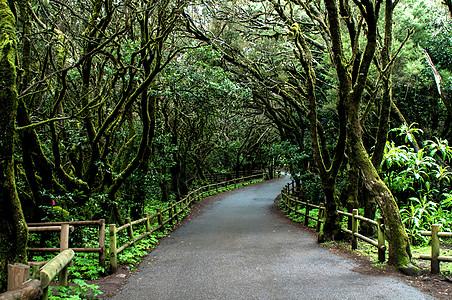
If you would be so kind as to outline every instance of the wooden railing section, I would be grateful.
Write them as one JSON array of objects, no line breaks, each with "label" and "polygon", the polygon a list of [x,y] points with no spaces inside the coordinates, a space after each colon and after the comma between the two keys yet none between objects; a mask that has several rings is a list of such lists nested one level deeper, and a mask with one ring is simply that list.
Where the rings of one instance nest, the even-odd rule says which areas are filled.
[{"label": "wooden railing section", "polygon": [[[294,192],[295,187],[292,181],[281,191],[282,201],[287,209],[296,213],[304,216],[304,225],[309,227],[309,218],[317,222],[316,228],[319,233],[323,221],[323,217],[325,209],[323,206],[321,206],[309,203],[309,201],[301,201],[298,197],[290,195]],[[309,215],[311,208],[318,209],[318,213],[317,217]],[[300,209],[305,208],[304,212]]]},{"label": "wooden railing section", "polygon": [[99,239],[98,237],[99,246],[94,248],[70,248],[75,252],[94,252],[99,254],[99,265],[105,268],[106,262],[105,229],[105,219],[99,219],[101,220],[87,221],[56,222],[36,223],[27,223],[29,231],[30,232],[60,231],[60,248],[28,248],[27,250],[30,252],[60,252],[65,249],[69,248],[69,230],[72,232],[75,226],[97,226],[99,229]]},{"label": "wooden railing section", "polygon": [[[242,183],[251,182],[255,180],[263,178],[263,173],[249,176],[238,178],[218,183],[203,186],[191,192],[181,200],[168,206],[168,207],[152,215],[145,214],[143,218],[133,221],[129,218],[126,218],[126,224],[119,227],[114,224],[109,224],[110,262],[110,272],[115,272],[118,266],[117,255],[127,248],[133,245],[138,241],[150,235],[157,230],[164,230],[164,226],[169,223],[172,227],[176,224],[177,218],[185,209],[189,208],[194,201],[197,201],[219,191],[223,188],[227,188],[232,185],[236,185]],[[124,245],[118,245],[117,233],[122,231],[127,229],[128,240]],[[139,236],[135,237],[134,231],[133,227],[138,225],[145,226],[145,232]]]},{"label": "wooden railing section", "polygon": [[[338,210],[339,215],[348,216],[346,217],[351,218],[351,230],[347,228],[342,227],[341,230],[351,235],[351,249],[356,250],[358,246],[357,240],[358,238],[378,248],[378,262],[384,262],[385,260],[386,247],[385,242],[384,223],[383,218],[379,217],[376,221],[360,216],[358,209],[353,209],[351,213],[346,212]],[[358,221],[365,222],[376,226],[377,232],[377,240],[374,240],[359,233],[358,229],[359,225]]]},{"label": "wooden railing section", "polygon": [[[380,218],[376,221],[360,216],[359,217],[358,209],[353,209],[352,213],[337,210],[338,214],[346,217],[351,218],[351,229],[341,227],[342,231],[351,235],[351,246],[353,250],[356,250],[358,245],[357,240],[358,238],[378,248],[378,259],[381,263],[385,261],[385,254],[386,250],[383,218]],[[316,221],[317,231],[320,231],[324,216],[325,211],[325,207],[321,205],[315,205],[308,202],[310,201],[300,201],[295,195],[297,190],[295,182],[291,181],[281,191],[282,202],[287,209],[296,213],[304,216],[304,225],[309,226],[309,219]],[[377,239],[376,241],[359,233],[359,222],[357,221],[369,223],[377,227]],[[311,216],[309,212],[311,208],[317,208],[318,212],[317,216]],[[305,208],[304,212],[300,209]]]},{"label": "wooden railing section", "polygon": [[0,295],[0,300],[10,300],[14,299],[31,300],[39,299],[46,300],[49,298],[49,286],[56,276],[59,275],[59,286],[68,286],[68,266],[74,257],[75,253],[72,249],[65,249],[51,260],[41,267],[39,274],[39,280],[35,279],[29,281],[30,273],[30,266],[21,264],[9,265],[8,271],[8,292],[4,293]]},{"label": "wooden railing section", "polygon": [[431,262],[431,273],[436,274],[440,272],[440,262],[452,262],[452,256],[440,256],[440,245],[439,238],[442,237],[452,238],[452,232],[439,232],[440,226],[439,224],[432,224],[431,227],[431,231],[421,231],[420,234],[424,236],[431,236],[431,256],[427,255],[421,254],[419,259],[430,260]]}]

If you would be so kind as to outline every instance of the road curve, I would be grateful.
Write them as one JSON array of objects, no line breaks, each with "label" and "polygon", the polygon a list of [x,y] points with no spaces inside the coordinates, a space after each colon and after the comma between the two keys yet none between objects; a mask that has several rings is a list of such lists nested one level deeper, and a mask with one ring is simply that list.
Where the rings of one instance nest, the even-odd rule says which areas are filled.
[{"label": "road curve", "polygon": [[135,300],[140,299],[162,300],[217,299],[355,299],[435,299],[395,278],[364,275],[351,270],[359,266],[354,262],[337,256],[318,246],[310,236],[271,212],[270,207],[284,185],[289,181],[288,176],[265,183],[249,186],[227,193],[215,196],[217,200],[208,205],[204,212],[179,228],[163,241],[141,264],[138,269],[113,299]]}]

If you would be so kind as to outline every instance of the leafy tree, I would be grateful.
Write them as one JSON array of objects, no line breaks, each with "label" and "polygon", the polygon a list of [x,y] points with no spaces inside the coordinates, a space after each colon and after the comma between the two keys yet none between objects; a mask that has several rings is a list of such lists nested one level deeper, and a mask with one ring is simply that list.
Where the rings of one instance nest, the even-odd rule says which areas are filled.
[{"label": "leafy tree", "polygon": [[[327,200],[327,221],[323,229],[328,238],[341,235],[337,221],[336,202],[338,198],[335,187],[335,179],[338,172],[345,147],[345,130],[339,130],[338,144],[333,142],[331,148],[335,148],[335,158],[330,158],[329,151],[327,133],[335,140],[334,136],[338,136],[337,126],[330,128],[329,132],[323,130],[321,121],[317,118],[318,103],[309,102],[309,95],[316,92],[316,88],[309,85],[300,84],[310,79],[299,61],[304,54],[289,54],[296,48],[291,40],[287,38],[294,21],[288,19],[289,11],[284,10],[282,5],[274,1],[262,2],[258,4],[245,2],[235,9],[231,9],[227,2],[208,2],[209,11],[213,13],[210,17],[217,21],[225,24],[221,33],[215,27],[210,30],[195,25],[199,16],[190,17],[189,22],[193,25],[190,29],[197,38],[210,44],[216,49],[220,50],[226,63],[225,67],[231,70],[242,84],[253,89],[253,101],[250,106],[266,115],[274,124],[283,140],[289,140],[303,149],[306,144],[305,133],[311,123],[311,146],[315,149],[317,166],[325,166],[320,169],[324,189]],[[327,49],[322,44],[317,42],[313,39],[309,39],[312,44],[322,50]],[[238,36],[234,35],[234,39],[230,38],[230,30],[242,33]],[[310,22],[307,17],[301,14],[302,22],[306,23]],[[269,29],[268,22],[278,24]],[[328,125],[337,125],[326,119]],[[259,41],[259,46],[255,47],[257,41]],[[249,33],[248,28],[254,29]],[[301,12],[301,7],[296,9]],[[225,47],[225,42],[230,42]]]},{"label": "leafy tree", "polygon": [[451,26],[450,19],[444,7],[440,5],[440,1],[422,0],[424,1],[401,2],[396,6],[394,19],[397,25],[394,31],[396,43],[400,43],[404,38],[407,30],[414,29],[414,33],[407,42],[398,59],[394,64],[394,89],[395,99],[400,110],[407,120],[407,125],[416,121],[424,132],[425,137],[440,136],[444,138],[450,138],[450,72],[450,42]]},{"label": "leafy tree", "polygon": [[[304,131],[305,120],[309,120],[310,142],[314,159],[321,179],[326,201],[326,219],[320,239],[340,238],[340,234],[336,210],[339,198],[336,183],[346,148],[354,174],[358,171],[370,195],[379,205],[390,229],[390,262],[399,267],[411,270],[409,245],[396,203],[389,190],[380,178],[365,146],[369,147],[376,142],[363,139],[363,126],[367,121],[377,122],[379,130],[374,153],[375,165],[379,165],[389,129],[389,108],[392,104],[390,75],[393,61],[392,50],[392,19],[394,4],[390,1],[385,2],[384,36],[380,42],[384,50],[377,52],[377,31],[381,2],[356,1],[352,4],[347,1],[330,1],[306,3],[298,1],[265,1],[257,3],[236,2],[236,10],[225,2],[206,2],[211,18],[224,25],[210,28],[200,26],[203,15],[189,18],[190,30],[197,38],[210,44],[221,52],[227,64],[241,82],[252,88],[256,107],[264,107],[269,117],[279,129],[281,136],[292,137],[301,148],[305,141],[298,134]],[[333,107],[337,122],[322,122],[321,107]],[[348,189],[351,195],[356,195],[358,180],[354,180]],[[377,106],[377,117],[372,120],[367,118],[373,106]],[[363,97],[369,100],[362,112]],[[325,66],[333,67],[334,73],[325,70]],[[324,139],[326,133],[337,138]],[[330,159],[329,152],[332,148],[334,155]],[[330,98],[330,102],[324,102],[323,98]],[[378,94],[381,85],[383,92]]]},{"label": "leafy tree", "polygon": [[[18,179],[29,184],[21,184],[20,197],[30,210],[30,219],[38,220],[44,216],[40,206],[51,206],[58,195],[72,195],[73,206],[84,207],[92,195],[107,195],[101,203],[105,215],[113,208],[117,220],[122,221],[116,198],[127,178],[148,162],[145,158],[149,156],[155,128],[157,97],[149,92],[159,74],[176,55],[183,46],[174,32],[178,24],[180,9],[185,5],[185,1],[161,1],[157,4],[130,1],[126,3],[117,3],[110,0],[85,2],[76,2],[69,8],[67,1],[49,3],[18,1],[17,6],[23,24],[20,56],[24,70],[21,84],[18,120],[21,146],[24,158],[19,167]],[[33,64],[30,58],[42,48],[45,54]]]}]

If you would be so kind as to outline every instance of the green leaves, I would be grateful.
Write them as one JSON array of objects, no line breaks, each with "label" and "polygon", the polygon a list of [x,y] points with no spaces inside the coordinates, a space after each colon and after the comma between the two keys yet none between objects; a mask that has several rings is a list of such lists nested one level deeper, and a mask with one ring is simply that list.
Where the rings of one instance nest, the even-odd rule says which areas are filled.
[{"label": "green leaves", "polygon": [[416,134],[420,134],[424,132],[421,129],[414,127],[418,125],[417,123],[412,123],[411,125],[407,126],[406,124],[402,124],[401,126],[390,130],[390,132],[398,132],[398,136],[400,136],[404,137],[405,143],[410,142],[410,143],[414,143],[416,142],[414,136]]},{"label": "green leaves", "polygon": [[75,280],[92,280],[96,279],[100,277],[105,273],[105,269],[100,266],[99,265],[98,253],[77,253],[74,257],[72,264],[69,268],[69,276]]},{"label": "green leaves", "polygon": [[84,299],[96,299],[98,295],[102,294],[103,292],[99,290],[99,286],[87,283],[83,280],[79,279],[74,279],[73,282],[76,285],[69,285],[68,287],[58,286],[52,287],[50,288],[49,297],[50,300],[69,299],[73,300]]},{"label": "green leaves", "polygon": [[[422,243],[427,241],[418,234],[419,230],[428,230],[432,223],[447,224],[451,219],[450,207],[452,206],[452,200],[450,183],[452,178],[452,173],[449,166],[452,156],[452,151],[447,140],[436,139],[423,142],[425,146],[417,151],[407,145],[397,146],[394,141],[387,142],[384,156],[381,168],[384,180],[398,199],[400,205],[402,205],[401,216],[413,243]],[[391,131],[399,132],[398,136],[402,137],[405,142],[414,142],[414,135],[423,131],[411,126],[402,126]]]}]

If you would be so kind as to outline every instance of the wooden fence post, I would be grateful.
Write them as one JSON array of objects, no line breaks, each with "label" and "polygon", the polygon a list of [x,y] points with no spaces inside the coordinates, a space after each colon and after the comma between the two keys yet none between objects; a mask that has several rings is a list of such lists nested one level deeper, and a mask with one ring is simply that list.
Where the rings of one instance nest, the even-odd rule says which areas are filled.
[{"label": "wooden fence post", "polygon": [[354,217],[359,214],[359,213],[358,209],[353,209],[352,216],[352,237],[351,246],[353,250],[356,250],[357,248],[357,239],[355,235],[358,231],[358,220]]},{"label": "wooden fence post", "polygon": [[177,215],[178,211],[177,207],[177,203],[176,202],[173,206],[173,215],[174,217],[173,224],[176,224],[177,222]]},{"label": "wooden fence post", "polygon": [[99,232],[99,246],[101,250],[101,251],[99,254],[99,265],[103,268],[105,269],[105,259],[106,261],[105,255],[106,251],[105,242],[105,219],[100,219]]},{"label": "wooden fence post", "polygon": [[146,218],[145,226],[146,228],[146,232],[150,232],[151,230],[151,226],[150,222],[149,215],[148,213],[144,213],[144,217]]},{"label": "wooden fence post", "polygon": [[60,252],[69,248],[69,224],[67,223],[63,223],[65,224],[61,224],[60,241]]},{"label": "wooden fence post", "polygon": [[384,230],[382,227],[384,224],[384,219],[381,217],[380,216],[377,220],[377,226],[378,246],[378,261],[380,262],[384,262],[385,260],[385,235]]},{"label": "wooden fence post", "polygon": [[304,225],[307,226],[309,225],[309,209],[310,211],[309,206],[309,201],[307,198],[305,207],[305,212]]},{"label": "wooden fence post", "polygon": [[169,218],[171,226],[172,225],[174,225],[173,214],[173,208],[171,205],[168,210]]},{"label": "wooden fence post", "polygon": [[116,225],[114,224],[110,224],[109,227],[109,232],[110,240],[109,238],[110,244],[110,250],[109,248],[110,254],[109,252],[110,260],[110,271],[111,273],[115,273],[117,269],[117,255],[116,236]]},{"label": "wooden fence post", "polygon": [[7,290],[10,291],[17,288],[21,287],[23,283],[29,280],[30,276],[30,266],[24,264],[17,263],[13,264],[8,264],[8,273]]},{"label": "wooden fence post", "polygon": [[[66,223],[65,224],[61,224],[60,243],[60,252],[61,252],[69,248],[69,225],[70,224]],[[59,285],[61,286],[65,286],[65,288],[68,284],[68,268],[67,266],[63,268],[63,269],[59,274]]]},{"label": "wooden fence post", "polygon": [[320,232],[322,221],[324,217],[324,211],[325,207],[321,206],[320,206],[318,214],[318,216],[317,229],[316,227],[317,232]]},{"label": "wooden fence post", "polygon": [[126,217],[128,218],[125,218],[126,223],[128,223],[129,224],[128,229],[127,227],[129,237],[131,241],[133,241],[134,246],[135,246],[133,230],[131,222],[131,218],[130,217]]},{"label": "wooden fence post", "polygon": [[158,209],[158,213],[157,218],[158,216],[158,222],[160,229],[161,232],[165,231],[164,230],[163,225],[162,210],[160,209]]},{"label": "wooden fence post", "polygon": [[439,267],[439,263],[438,259],[439,253],[439,239],[438,234],[440,225],[438,224],[432,224],[431,233],[432,240],[431,251],[431,274],[435,274],[439,273],[440,268]]}]

